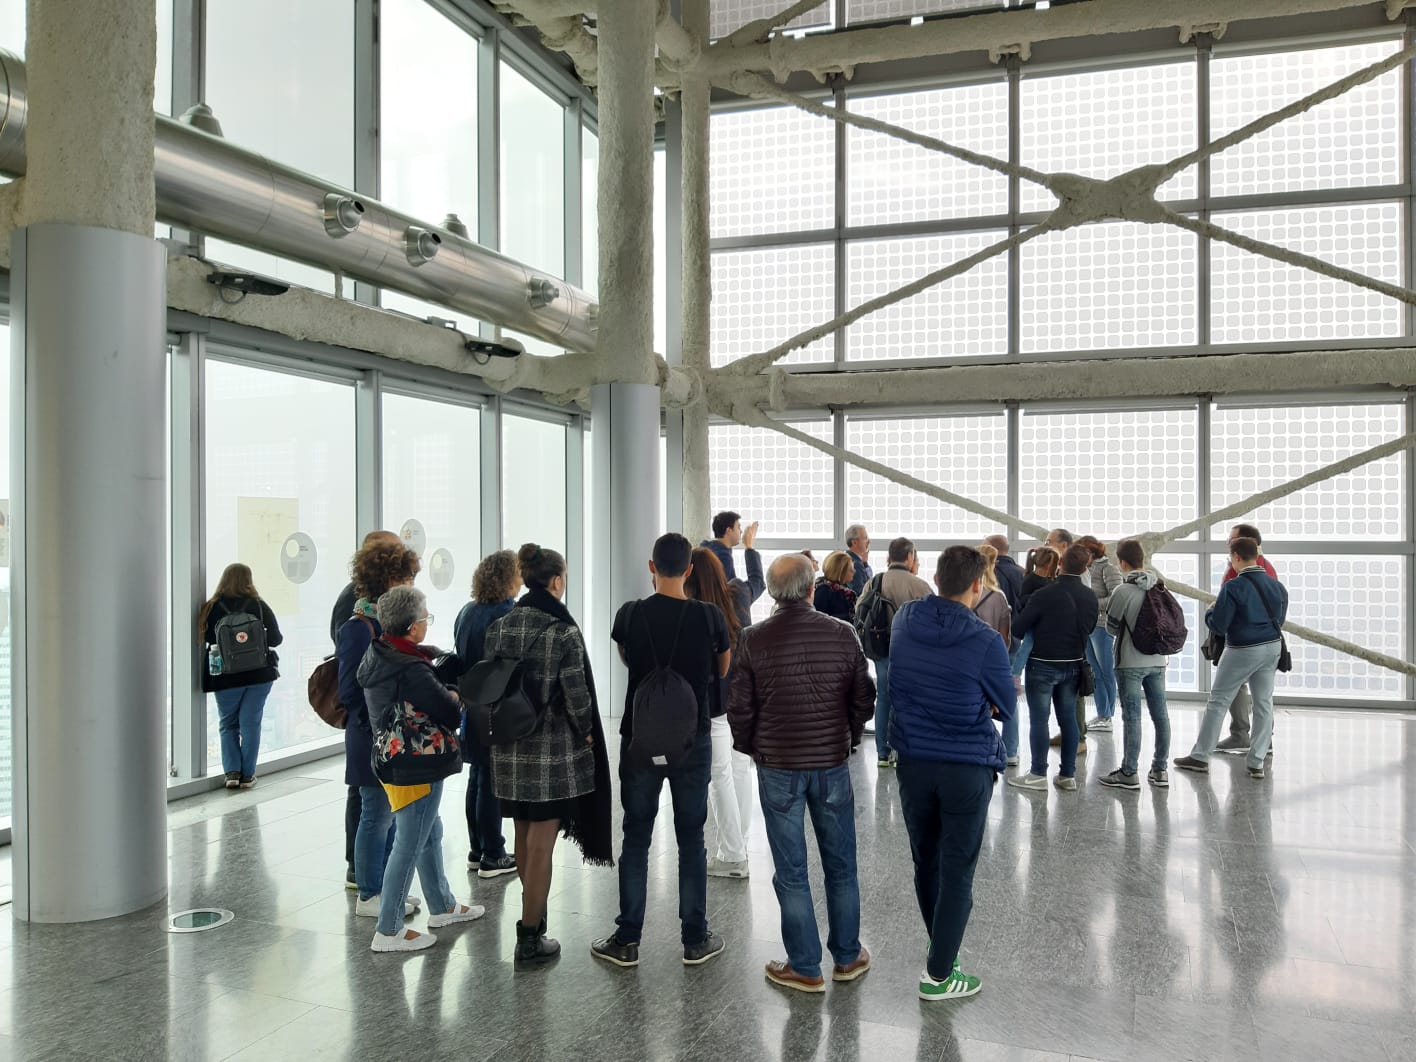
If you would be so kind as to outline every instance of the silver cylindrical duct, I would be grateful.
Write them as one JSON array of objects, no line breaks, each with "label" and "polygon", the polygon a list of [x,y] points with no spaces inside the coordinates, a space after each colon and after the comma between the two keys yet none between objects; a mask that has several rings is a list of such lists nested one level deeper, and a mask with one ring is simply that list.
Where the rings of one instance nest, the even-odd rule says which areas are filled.
[{"label": "silver cylindrical duct", "polygon": [[[584,353],[595,349],[598,307],[594,298],[550,274],[530,268],[486,248],[445,227],[404,214],[370,198],[313,177],[164,116],[156,116],[155,172],[158,220],[296,260],[456,309],[472,316]],[[26,104],[23,62],[0,50],[0,172],[21,176],[25,170],[23,139]],[[545,296],[553,288],[559,294],[547,303]],[[338,211],[342,199],[356,205]]]}]

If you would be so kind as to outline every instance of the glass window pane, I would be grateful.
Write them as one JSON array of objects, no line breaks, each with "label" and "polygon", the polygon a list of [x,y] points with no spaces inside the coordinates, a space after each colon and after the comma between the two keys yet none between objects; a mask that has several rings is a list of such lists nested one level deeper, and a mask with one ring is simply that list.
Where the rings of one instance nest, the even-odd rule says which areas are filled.
[{"label": "glass window pane", "polygon": [[[1007,418],[1000,414],[900,419],[847,419],[847,449],[1002,511],[1007,508]],[[992,522],[852,466],[847,466],[847,521],[867,524],[874,540],[882,545],[901,534],[917,539],[978,538],[1005,530]]]},{"label": "glass window pane", "polygon": [[[1211,667],[1199,654],[1198,648],[1204,637],[1202,612],[1196,599],[1176,594],[1190,635],[1182,651],[1169,657],[1165,686],[1169,692],[1198,691],[1201,668]],[[1161,553],[1147,559],[1147,566],[1157,570],[1164,578],[1202,589],[1208,589],[1199,582],[1199,558],[1192,554]]]},{"label": "glass window pane", "polygon": [[[1022,81],[1022,160],[1027,165],[1045,172],[1069,172],[1100,179],[1113,178],[1143,165],[1165,162],[1194,149],[1198,143],[1195,64],[1189,62],[1028,78]],[[1159,191],[1161,198],[1191,198],[1198,192],[1194,166],[1175,177]],[[1021,183],[1024,210],[1049,210],[1057,204],[1052,193],[1028,180]]]},{"label": "glass window pane", "polygon": [[[275,613],[285,639],[278,651],[282,678],[275,683],[263,716],[262,757],[302,744],[336,740],[332,731],[309,709],[305,694],[309,674],[331,651],[329,628],[331,609],[348,581],[347,563],[356,545],[354,386],[318,380],[210,359],[206,366],[206,571],[208,588],[214,588],[225,566],[238,561],[251,567],[258,590]],[[207,696],[209,771],[220,772],[220,762],[215,699]]]},{"label": "glass window pane", "polygon": [[1022,350],[1032,352],[1187,345],[1197,343],[1197,237],[1172,227],[1121,222],[1096,224],[1044,235],[1022,246],[1022,284],[1021,301]]},{"label": "glass window pane", "polygon": [[1164,530],[1194,518],[1197,514],[1197,412],[1193,409],[1172,410],[1114,410],[1080,413],[1024,413],[1021,425],[1020,509],[1026,519],[1047,527],[1065,527],[1075,535],[1092,534],[1108,543],[1143,531]]},{"label": "glass window pane", "polygon": [[[1395,183],[1400,181],[1401,70],[1397,69],[1274,127],[1213,157],[1211,181],[1213,195],[1231,195]],[[1399,40],[1281,53],[1226,57],[1218,53],[1211,61],[1211,135],[1214,140],[1387,56],[1402,47]]]},{"label": "glass window pane", "polygon": [[[13,743],[13,726],[11,680],[11,633],[10,618],[11,557],[10,516],[12,512],[10,481],[10,431],[8,427],[0,435],[0,826],[8,826],[12,815]],[[7,412],[7,425],[13,409],[11,403],[11,362],[10,331],[8,323],[0,321],[0,409]]]},{"label": "glass window pane", "polygon": [[567,545],[566,497],[567,483],[566,447],[566,425],[504,413],[502,420],[502,537],[506,548],[517,549],[524,543],[533,542],[565,553]]},{"label": "glass window pane", "polygon": [[383,461],[383,527],[399,532],[406,543],[420,554],[422,568],[416,584],[428,598],[428,609],[436,619],[428,640],[444,648],[452,648],[452,622],[469,597],[472,574],[481,558],[481,522],[480,409],[395,394],[385,394],[382,401]]},{"label": "glass window pane", "polygon": [[564,201],[564,107],[504,61],[500,66],[501,104],[500,128],[501,148],[501,252],[520,262],[559,277],[565,276]]},{"label": "glass window pane", "polygon": [[[283,0],[208,0],[206,11],[206,97],[229,140],[293,167],[350,188],[353,183],[354,119],[354,12],[347,0],[304,0],[296,5]],[[208,240],[209,258],[325,291],[335,290],[332,274],[219,240]]]},{"label": "glass window pane", "polygon": [[[582,163],[581,209],[582,215],[582,280],[580,287],[589,294],[598,295],[598,282],[599,266],[597,194],[599,169],[598,136],[587,129],[582,129],[581,143]],[[655,151],[655,173],[656,205],[659,198],[659,160],[662,153]],[[659,224],[660,214],[655,210],[656,252],[658,242],[657,235],[663,226]],[[656,253],[656,280],[659,257]]]},{"label": "glass window pane", "polygon": [[[759,521],[764,539],[785,536],[826,537],[832,535],[834,482],[832,459],[819,451],[771,430],[732,424],[715,424],[709,430],[712,511],[733,510],[742,513],[745,524]],[[794,422],[792,426],[822,441],[830,442],[833,434],[830,421]]]},{"label": "glass window pane", "polygon": [[[710,36],[714,39],[725,36],[751,22],[779,14],[787,6],[779,0],[710,0]],[[829,0],[822,0],[821,4],[791,21],[786,28],[797,29],[829,25],[831,20]]]},{"label": "glass window pane", "polygon": [[890,20],[910,16],[997,9],[1007,6],[1006,0],[847,0],[847,19],[849,23]]},{"label": "glass window pane", "polygon": [[[848,152],[847,173],[848,218],[851,225],[870,225],[1004,214],[1008,208],[1008,177],[875,131],[847,127]],[[999,159],[1008,159],[1008,86],[1001,82],[848,100],[850,111],[920,133]]]},{"label": "glass window pane", "polygon": [[[760,352],[834,317],[834,252],[829,244],[717,252],[712,255],[712,365],[721,366],[744,355]],[[796,350],[778,363],[785,365],[829,362],[835,358],[834,332],[802,349]]]},{"label": "glass window pane", "polygon": [[[1404,409],[1395,403],[1277,408],[1231,408],[1217,405],[1212,414],[1212,489],[1215,508],[1226,506],[1404,434]],[[1337,477],[1327,479],[1230,521],[1255,523],[1266,538],[1355,540],[1394,539],[1403,537],[1406,487],[1405,456],[1399,453]],[[1211,535],[1224,538],[1228,528],[1216,528]]]},{"label": "glass window pane", "polygon": [[[1267,342],[1303,339],[1351,339],[1403,335],[1405,325],[1404,304],[1385,295],[1213,240],[1212,245],[1213,338],[1215,342]],[[1396,284],[1402,283],[1403,209],[1399,203],[1377,203],[1214,215],[1214,223],[1231,231],[1303,253],[1373,278]]]},{"label": "glass window pane", "polygon": [[[848,360],[875,360],[999,354],[1007,351],[1007,254],[998,254],[961,275],[865,317],[847,329],[846,349]],[[853,242],[847,245],[848,306],[852,308],[977,252],[1007,236],[1001,231],[893,240]]]},{"label": "glass window pane", "polygon": [[[380,142],[380,198],[394,207],[431,222],[440,223],[449,212],[456,213],[471,233],[477,233],[477,79],[478,45],[474,38],[424,0],[384,0],[380,11],[381,103]],[[391,291],[383,292],[381,305],[425,318],[430,314],[457,321],[461,330],[475,335],[478,325],[474,318]],[[428,62],[424,44],[438,41],[438,62]]]},{"label": "glass window pane", "polygon": [[835,123],[789,107],[772,107],[712,114],[710,136],[711,235],[715,238],[830,228],[834,220]]},{"label": "glass window pane", "polygon": [[[1353,557],[1266,553],[1289,594],[1288,620],[1400,659],[1406,659],[1405,631],[1410,600],[1405,592],[1407,558],[1396,556],[1367,556]],[[1277,674],[1275,693],[1280,695],[1369,699],[1393,699],[1405,697],[1405,677],[1340,652],[1293,637],[1287,638],[1294,665],[1292,672]],[[1223,574],[1226,558],[1214,557],[1212,572],[1216,588]]]}]

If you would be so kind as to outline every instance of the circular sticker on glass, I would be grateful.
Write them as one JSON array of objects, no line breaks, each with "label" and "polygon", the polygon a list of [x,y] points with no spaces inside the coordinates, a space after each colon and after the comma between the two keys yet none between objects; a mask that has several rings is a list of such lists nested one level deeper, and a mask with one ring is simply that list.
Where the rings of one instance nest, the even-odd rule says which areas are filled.
[{"label": "circular sticker on glass", "polygon": [[403,524],[400,534],[403,544],[421,557],[425,551],[427,543],[426,531],[420,521],[411,518]]},{"label": "circular sticker on glass", "polygon": [[430,579],[435,589],[439,591],[445,591],[451,586],[454,575],[454,563],[453,556],[447,548],[438,548],[429,559]]},{"label": "circular sticker on glass", "polygon": [[317,551],[314,541],[307,533],[295,532],[286,539],[281,548],[280,557],[282,571],[288,580],[296,584],[302,584],[308,581],[314,573],[317,563]]}]

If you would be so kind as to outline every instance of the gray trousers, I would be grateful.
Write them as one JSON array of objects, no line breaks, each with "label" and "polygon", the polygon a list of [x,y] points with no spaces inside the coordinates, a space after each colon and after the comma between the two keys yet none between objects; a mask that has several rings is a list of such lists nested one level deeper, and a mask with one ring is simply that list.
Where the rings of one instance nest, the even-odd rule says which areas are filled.
[{"label": "gray trousers", "polygon": [[1248,682],[1239,687],[1239,691],[1229,706],[1230,721],[1229,734],[1230,738],[1239,738],[1246,741],[1250,740],[1252,700]]}]

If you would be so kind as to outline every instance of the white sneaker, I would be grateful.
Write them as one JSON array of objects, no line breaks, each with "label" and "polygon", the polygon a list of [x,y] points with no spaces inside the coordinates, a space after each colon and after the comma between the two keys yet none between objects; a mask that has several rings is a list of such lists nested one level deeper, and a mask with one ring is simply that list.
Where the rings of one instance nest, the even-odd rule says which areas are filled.
[{"label": "white sneaker", "polygon": [[376,932],[371,943],[371,950],[375,952],[409,952],[421,950],[431,947],[437,942],[436,935],[429,933],[420,933],[411,929],[397,935],[386,935]]},{"label": "white sneaker", "polygon": [[710,858],[707,862],[707,875],[714,877],[740,879],[749,878],[749,860],[732,861]]},{"label": "white sneaker", "polygon": [[1054,784],[1059,790],[1068,791],[1076,791],[1078,787],[1075,776],[1069,777],[1059,775],[1054,778]]},{"label": "white sneaker", "polygon": [[430,915],[428,919],[428,928],[433,929],[460,923],[473,921],[482,917],[485,913],[485,908],[480,905],[455,904],[451,910]]},{"label": "white sneaker", "polygon": [[1112,718],[1098,716],[1088,721],[1087,727],[1088,731],[1107,732],[1112,731]]},{"label": "white sneaker", "polygon": [[1026,789],[1040,791],[1047,791],[1047,778],[1029,773],[1008,778],[1007,784],[1013,786]]},{"label": "white sneaker", "polygon": [[[356,899],[355,912],[357,916],[377,918],[380,914],[381,894],[376,894],[366,899]],[[420,900],[416,897],[410,896],[405,902],[405,918],[416,914],[420,907]]]}]

